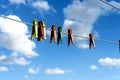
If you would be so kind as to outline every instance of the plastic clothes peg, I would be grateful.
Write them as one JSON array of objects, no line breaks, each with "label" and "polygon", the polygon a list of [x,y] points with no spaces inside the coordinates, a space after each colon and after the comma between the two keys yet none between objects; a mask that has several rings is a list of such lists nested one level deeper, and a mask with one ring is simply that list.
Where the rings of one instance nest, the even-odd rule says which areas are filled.
[{"label": "plastic clothes peg", "polygon": [[41,41],[42,41],[42,38],[44,37],[44,33],[43,30],[44,32],[43,27],[43,23],[44,22],[40,21],[38,23],[38,39],[36,40]]},{"label": "plastic clothes peg", "polygon": [[93,44],[94,49],[96,47],[95,44],[94,40],[94,36],[91,34],[89,34],[89,48],[90,50]]},{"label": "plastic clothes peg", "polygon": [[74,40],[72,34],[72,29],[68,29],[68,46],[70,46],[70,42],[71,40],[73,45],[74,44]]},{"label": "plastic clothes peg", "polygon": [[46,24],[43,20],[43,38],[45,41],[46,37]]},{"label": "plastic clothes peg", "polygon": [[56,42],[56,25],[52,25],[51,31],[50,42],[51,44],[52,42],[53,37],[54,38],[54,42]]},{"label": "plastic clothes peg", "polygon": [[38,37],[38,29],[37,24],[38,22],[35,18],[33,21],[32,31],[31,38],[33,41],[34,37],[35,35],[37,39]]},{"label": "plastic clothes peg", "polygon": [[57,42],[58,44],[62,43],[63,39],[62,41],[62,27],[60,27],[62,26],[58,27],[58,33]]}]

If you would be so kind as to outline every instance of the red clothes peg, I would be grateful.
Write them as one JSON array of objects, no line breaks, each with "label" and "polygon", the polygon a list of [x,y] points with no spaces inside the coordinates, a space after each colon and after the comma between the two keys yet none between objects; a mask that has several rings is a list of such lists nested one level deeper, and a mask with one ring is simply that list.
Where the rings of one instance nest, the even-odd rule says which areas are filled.
[{"label": "red clothes peg", "polygon": [[41,21],[39,21],[38,24],[38,41],[42,41],[43,38],[45,41],[46,37],[46,26],[45,22]]},{"label": "red clothes peg", "polygon": [[56,25],[52,25],[51,31],[50,42],[51,44],[52,42],[53,37],[54,38],[54,42],[56,42]]},{"label": "red clothes peg", "polygon": [[72,29],[68,29],[68,46],[70,46],[70,42],[71,40],[73,45],[74,44],[74,40],[72,34]]},{"label": "red clothes peg", "polygon": [[43,23],[44,22],[40,21],[38,23],[38,39],[36,40],[41,41],[42,41],[42,40],[44,37],[43,24]]},{"label": "red clothes peg", "polygon": [[90,50],[93,44],[94,49],[96,47],[95,44],[94,40],[94,36],[91,34],[89,34],[89,48]]}]

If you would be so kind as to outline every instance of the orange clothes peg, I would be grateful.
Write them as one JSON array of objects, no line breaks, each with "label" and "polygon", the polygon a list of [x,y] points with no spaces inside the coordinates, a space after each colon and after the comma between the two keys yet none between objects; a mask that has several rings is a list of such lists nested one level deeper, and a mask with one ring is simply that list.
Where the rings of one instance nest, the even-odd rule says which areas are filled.
[{"label": "orange clothes peg", "polygon": [[72,34],[72,29],[68,29],[68,46],[70,46],[70,42],[71,40],[73,45],[74,44],[74,40]]},{"label": "orange clothes peg", "polygon": [[54,42],[56,42],[56,25],[52,25],[51,31],[50,42],[51,44],[52,42],[53,37],[54,38]]},{"label": "orange clothes peg", "polygon": [[38,23],[36,19],[34,19],[33,22],[32,31],[31,38],[33,41],[34,37],[35,34],[36,38],[38,38],[38,30],[37,23]]},{"label": "orange clothes peg", "polygon": [[96,47],[95,44],[94,40],[94,36],[91,34],[89,34],[89,48],[90,50],[93,44],[94,49]]}]

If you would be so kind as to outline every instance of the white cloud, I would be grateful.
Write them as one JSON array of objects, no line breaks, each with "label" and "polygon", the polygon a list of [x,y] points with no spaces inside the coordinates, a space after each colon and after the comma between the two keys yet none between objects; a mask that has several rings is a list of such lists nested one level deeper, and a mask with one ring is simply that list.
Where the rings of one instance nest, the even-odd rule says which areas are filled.
[{"label": "white cloud", "polygon": [[15,58],[11,60],[12,61],[8,63],[14,64],[23,65],[27,65],[31,63],[24,58],[25,57],[21,57],[19,58]]},{"label": "white cloud", "polygon": [[5,60],[7,57],[5,55],[1,55],[3,56],[0,56],[0,61]]},{"label": "white cloud", "polygon": [[72,72],[72,70],[64,70],[59,68],[55,68],[53,69],[46,69],[45,72],[47,74],[63,74]]},{"label": "white cloud", "polygon": [[[28,34],[28,30],[27,25],[14,21],[2,18],[0,18],[0,34],[1,32],[0,37],[1,37],[0,40],[0,46],[4,47],[15,52],[20,53],[23,55],[27,56],[28,57],[38,56],[38,54],[33,50],[36,46],[34,42],[29,39],[29,35],[26,34]],[[7,17],[21,21],[21,20],[18,16],[12,15],[11,15],[7,16]]]},{"label": "white cloud", "polygon": [[29,67],[28,72],[31,74],[37,74],[39,72],[39,68],[34,68],[36,69],[30,68]]},{"label": "white cloud", "polygon": [[27,79],[30,77],[27,75],[25,75],[24,78]]},{"label": "white cloud", "polygon": [[97,70],[99,68],[95,65],[91,65],[90,68],[92,70]]},{"label": "white cloud", "polygon": [[50,10],[50,7],[47,1],[35,1],[37,2],[33,2],[32,5],[33,7],[42,9],[46,11]]},{"label": "white cloud", "polygon": [[120,8],[120,4],[115,2],[116,1],[113,1],[109,2],[109,3],[118,8]]},{"label": "white cloud", "polygon": [[0,66],[0,72],[4,72],[8,71],[8,68],[3,66]]},{"label": "white cloud", "polygon": [[25,4],[25,0],[10,0],[8,1],[12,4]]},{"label": "white cloud", "polygon": [[0,7],[3,7],[1,8],[6,9],[8,7],[4,5],[0,5]]},{"label": "white cloud", "polygon": [[[113,1],[109,2],[109,3],[119,9],[120,9],[120,3],[114,2],[116,1]],[[120,11],[118,10],[114,10],[119,14],[120,14]]]},{"label": "white cloud", "polygon": [[[63,9],[63,11],[65,16],[64,25],[63,23],[64,28],[63,26],[63,31],[67,31],[68,28],[72,28],[74,34],[81,35],[79,36],[90,37],[88,36],[91,32],[92,33],[94,26],[95,21],[101,16],[104,15],[109,14],[109,12],[115,12],[115,10],[113,10],[113,8],[103,3],[99,0],[93,1],[95,0],[84,0],[80,2],[79,0],[73,0],[73,3],[68,5],[68,6]],[[88,46],[86,40],[79,38],[75,38],[76,42],[77,42],[77,46],[80,48],[87,48]],[[120,3],[118,3],[114,1],[111,3],[115,2],[113,3],[116,4],[114,3],[119,4],[120,7]]]},{"label": "white cloud", "polygon": [[118,58],[113,58],[108,57],[104,58],[100,58],[98,62],[103,66],[114,67],[120,68],[120,58],[116,59]]},{"label": "white cloud", "polygon": [[38,9],[38,11],[42,14],[44,13],[42,12],[46,12],[50,11],[55,12],[55,9],[51,6],[49,5],[47,1],[43,0],[39,0],[37,1],[32,1],[31,4],[34,8]]},{"label": "white cloud", "polygon": [[[12,55],[9,56],[3,55],[0,56],[0,62],[5,64],[17,64],[17,65],[22,65],[24,66],[30,64],[30,61],[27,61],[24,57],[19,57],[17,54],[17,53],[12,53]],[[16,54],[16,55],[15,55]]]}]

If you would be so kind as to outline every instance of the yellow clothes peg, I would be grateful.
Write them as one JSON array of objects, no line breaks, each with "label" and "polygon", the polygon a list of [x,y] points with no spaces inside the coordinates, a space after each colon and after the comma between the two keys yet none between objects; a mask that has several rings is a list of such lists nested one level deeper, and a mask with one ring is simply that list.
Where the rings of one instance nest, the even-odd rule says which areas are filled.
[{"label": "yellow clothes peg", "polygon": [[31,38],[33,41],[34,37],[35,35],[37,39],[38,37],[38,27],[37,26],[38,22],[35,18],[33,21],[32,32]]},{"label": "yellow clothes peg", "polygon": [[44,35],[43,39],[46,39],[46,24],[43,20],[43,37]]}]

